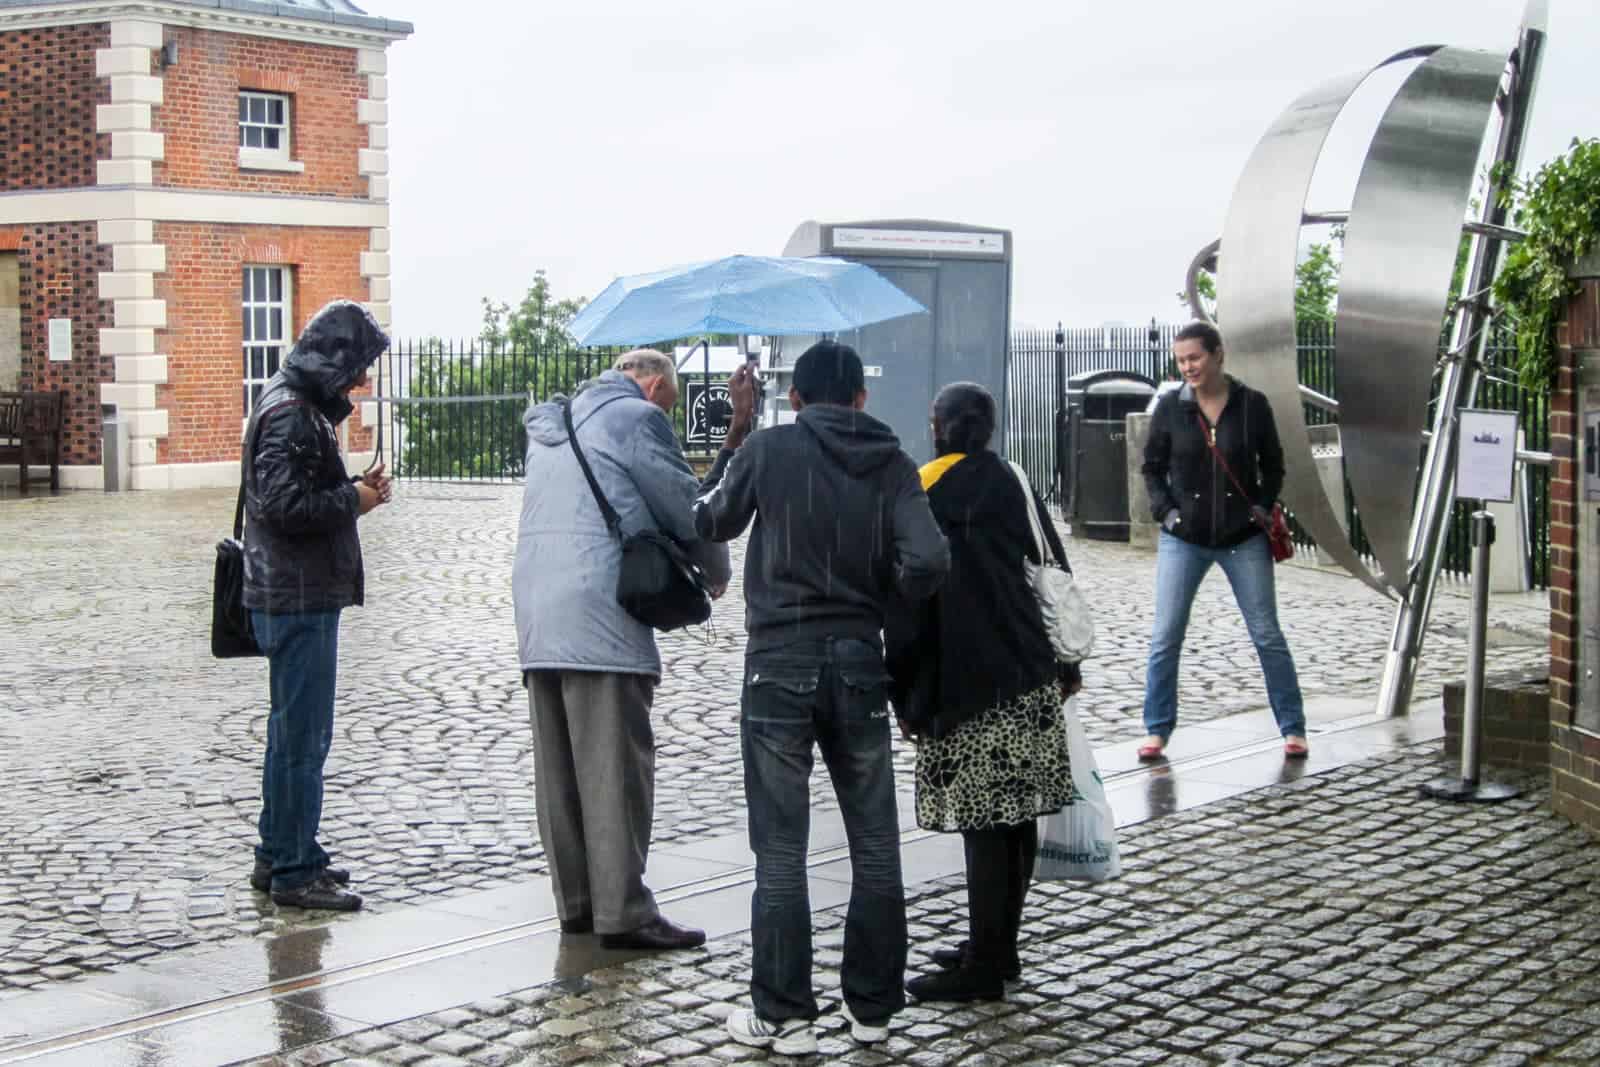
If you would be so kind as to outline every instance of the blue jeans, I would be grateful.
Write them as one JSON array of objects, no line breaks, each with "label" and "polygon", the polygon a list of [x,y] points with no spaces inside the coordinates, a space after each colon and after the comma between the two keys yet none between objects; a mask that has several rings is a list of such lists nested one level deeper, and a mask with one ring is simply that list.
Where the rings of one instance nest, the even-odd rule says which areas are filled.
[{"label": "blue jeans", "polygon": [[1177,671],[1193,602],[1200,583],[1213,563],[1218,564],[1227,576],[1261,664],[1269,701],[1281,735],[1305,736],[1303,702],[1294,662],[1278,621],[1275,592],[1274,567],[1266,535],[1258,533],[1236,547],[1215,549],[1194,545],[1164,531],[1159,536],[1154,624],[1149,655],[1143,716],[1147,734],[1167,739],[1177,723]]},{"label": "blue jeans", "polygon": [[843,997],[857,1019],[876,1023],[903,1008],[907,929],[884,665],[879,647],[859,640],[831,639],[748,655],[741,705],[741,734],[750,843],[756,858],[756,881],[752,904],[753,967],[751,989],[755,1013],[769,1021],[816,1018],[819,1013],[812,986],[812,936],[807,865],[813,745],[819,746],[837,797],[846,831],[852,865],[852,885],[845,926],[841,978]]},{"label": "blue jeans", "polygon": [[271,701],[264,768],[257,860],[272,866],[272,890],[292,890],[315,879],[329,863],[329,856],[316,842],[322,809],[324,765],[332,742],[337,655],[339,612],[276,614],[250,612],[256,638],[268,658]]}]

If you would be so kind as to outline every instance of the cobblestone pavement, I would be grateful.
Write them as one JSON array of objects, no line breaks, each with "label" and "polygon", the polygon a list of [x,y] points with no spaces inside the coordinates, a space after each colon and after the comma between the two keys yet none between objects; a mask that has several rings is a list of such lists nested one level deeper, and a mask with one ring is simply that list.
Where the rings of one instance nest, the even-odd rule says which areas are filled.
[{"label": "cobblestone pavement", "polygon": [[[816,983],[825,1015],[818,1022],[822,1061],[862,1064],[1046,1064],[1293,1065],[1594,1064],[1600,1055],[1600,844],[1546,810],[1543,789],[1498,806],[1452,805],[1418,798],[1417,784],[1439,773],[1437,745],[1427,745],[1172,816],[1123,832],[1124,877],[1102,886],[1037,885],[1026,912],[1022,978],[999,1004],[913,1006],[895,1017],[888,1042],[868,1050],[855,1046],[838,1011],[842,908],[820,912]],[[768,1058],[730,1041],[721,1025],[736,1002],[748,1004],[749,938],[745,935],[421,1017],[264,1061],[256,1067],[290,1064],[426,1064],[433,1067],[516,1064],[715,1064]],[[931,884],[911,902],[912,967],[926,966],[924,951],[956,941],[964,929],[964,893],[957,880]]]},{"label": "cobblestone pavement", "polygon": [[[260,661],[214,661],[206,649],[213,544],[232,521],[232,492],[157,493],[0,500],[0,620],[8,651],[0,677],[0,769],[9,787],[0,796],[0,997],[200,942],[271,934],[292,922],[244,885],[258,804],[267,689]],[[395,505],[364,522],[369,605],[344,616],[336,737],[327,779],[324,842],[355,870],[371,909],[508,883],[544,871],[532,804],[525,697],[517,676],[509,581],[519,488],[400,485]],[[706,634],[673,634],[661,641],[667,671],[657,699],[658,780],[656,841],[723,833],[743,823],[736,717],[743,624],[737,581]],[[1076,542],[1072,561],[1098,612],[1099,640],[1081,713],[1096,743],[1137,736],[1154,558],[1121,545]],[[1287,566],[1278,570],[1284,622],[1308,694],[1370,692],[1381,668],[1390,615],[1388,605],[1346,577]],[[1201,590],[1181,677],[1183,717],[1192,722],[1265,705],[1258,667],[1224,579],[1214,575]],[[1544,660],[1543,604],[1526,599],[1498,609],[1503,641],[1493,650],[1495,669],[1537,665]],[[1441,594],[1418,696],[1434,693],[1463,659],[1465,599]]]}]

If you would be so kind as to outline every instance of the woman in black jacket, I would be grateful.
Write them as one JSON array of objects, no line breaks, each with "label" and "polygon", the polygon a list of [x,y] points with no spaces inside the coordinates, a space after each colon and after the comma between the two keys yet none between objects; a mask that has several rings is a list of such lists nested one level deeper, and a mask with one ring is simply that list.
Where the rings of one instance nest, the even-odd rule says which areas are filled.
[{"label": "woman in black jacket", "polygon": [[1283,456],[1270,404],[1263,394],[1224,373],[1222,337],[1213,325],[1194,323],[1177,332],[1173,352],[1185,385],[1162,398],[1152,416],[1142,469],[1154,519],[1160,523],[1154,624],[1148,663],[1143,716],[1148,735],[1137,751],[1141,760],[1160,760],[1177,718],[1177,671],[1192,604],[1202,579],[1215,562],[1228,578],[1262,666],[1269,701],[1290,759],[1308,755],[1302,697],[1294,662],[1278,622],[1273,564],[1265,531],[1284,478]]},{"label": "woman in black jacket", "polygon": [[909,981],[907,990],[920,1000],[989,1000],[1003,997],[1003,981],[1020,973],[1017,939],[1023,902],[1033,873],[1039,815],[1061,809],[1072,797],[1072,773],[1060,700],[1079,684],[1078,666],[1058,664],[1022,565],[1025,558],[1041,564],[1026,508],[1037,508],[1053,554],[1065,565],[1065,555],[1042,503],[1021,484],[1010,466],[987,447],[996,425],[995,399],[982,386],[960,382],[941,389],[932,409],[937,458],[920,471],[934,516],[950,544],[951,570],[935,597],[892,613],[885,633],[892,697],[904,732],[917,740],[916,811],[921,828],[963,834],[968,882],[969,938],[960,946],[932,953],[941,971]]}]

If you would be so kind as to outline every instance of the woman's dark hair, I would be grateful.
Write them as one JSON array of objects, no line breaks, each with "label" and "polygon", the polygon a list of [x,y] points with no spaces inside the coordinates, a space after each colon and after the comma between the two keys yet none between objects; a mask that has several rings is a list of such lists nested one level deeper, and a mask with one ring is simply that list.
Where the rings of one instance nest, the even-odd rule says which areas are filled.
[{"label": "woman's dark hair", "polygon": [[1223,346],[1222,336],[1217,328],[1211,324],[1196,321],[1189,324],[1180,329],[1174,337],[1174,343],[1186,340],[1199,340],[1208,355],[1216,355]]},{"label": "woman's dark hair", "polygon": [[993,396],[980,384],[969,382],[957,382],[944,386],[936,396],[933,407],[936,451],[938,455],[953,453],[975,453],[985,448],[993,435],[996,426],[997,408]]}]

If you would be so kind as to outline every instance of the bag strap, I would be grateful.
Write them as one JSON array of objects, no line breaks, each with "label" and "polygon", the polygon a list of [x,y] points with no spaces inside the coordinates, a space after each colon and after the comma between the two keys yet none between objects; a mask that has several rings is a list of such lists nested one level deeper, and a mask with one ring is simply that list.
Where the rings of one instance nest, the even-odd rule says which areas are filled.
[{"label": "bag strap", "polygon": [[1045,537],[1037,513],[1032,486],[1025,471],[1015,461],[1007,461],[1021,487],[1032,536],[1042,564],[1048,564],[1054,559]]},{"label": "bag strap", "polygon": [[284,408],[303,405],[303,401],[291,398],[256,412],[250,425],[242,453],[240,486],[237,499],[233,528],[233,539],[242,540],[246,486],[249,473],[253,467],[254,452],[262,424],[275,413]]},{"label": "bag strap", "polygon": [[563,414],[564,424],[569,436],[569,442],[592,492],[606,525],[613,535],[620,538],[620,518],[612,507],[602,491],[578,442],[572,417],[570,400],[563,399],[560,404]]},{"label": "bag strap", "polygon": [[[1250,496],[1232,471],[1226,460],[1216,445],[1214,433],[1201,412],[1196,412],[1196,419],[1202,430],[1202,434],[1215,458],[1221,465],[1232,483],[1248,506],[1253,507]],[[1264,529],[1270,528],[1257,520],[1256,524]]]}]

